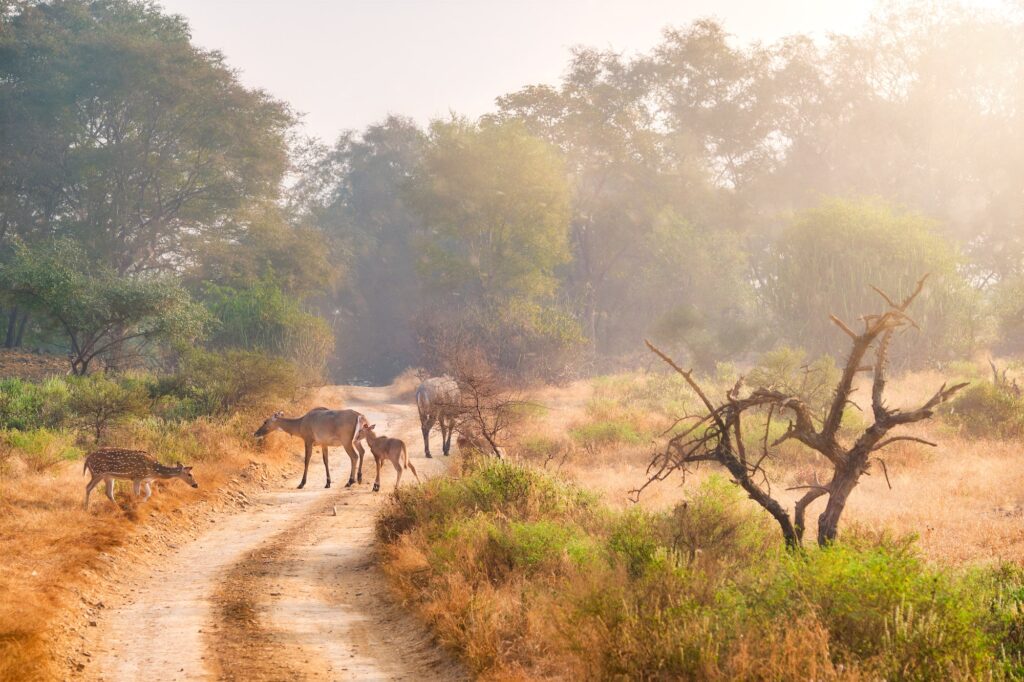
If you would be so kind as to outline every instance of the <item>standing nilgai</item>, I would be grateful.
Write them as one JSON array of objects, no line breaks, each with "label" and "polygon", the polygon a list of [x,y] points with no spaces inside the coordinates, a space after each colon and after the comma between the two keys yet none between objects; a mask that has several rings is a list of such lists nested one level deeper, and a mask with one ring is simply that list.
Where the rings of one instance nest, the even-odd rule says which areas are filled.
[{"label": "standing nilgai", "polygon": [[366,421],[363,415],[353,410],[332,410],[322,407],[316,407],[300,418],[285,418],[282,412],[277,412],[267,419],[253,435],[258,438],[265,436],[276,429],[303,439],[305,447],[304,472],[298,488],[303,488],[306,484],[309,465],[314,445],[321,445],[326,476],[326,488],[330,488],[331,480],[329,467],[328,446],[343,446],[351,460],[350,476],[346,488],[357,482],[357,460],[358,462],[358,482],[362,483],[362,464],[364,449],[358,441],[361,427]]},{"label": "standing nilgai", "polygon": [[101,480],[106,483],[106,496],[115,503],[113,492],[115,479],[132,480],[134,494],[140,497],[142,488],[146,491],[142,501],[148,500],[152,493],[150,483],[154,480],[179,478],[194,488],[199,487],[192,474],[192,466],[185,467],[180,463],[173,467],[162,465],[144,451],[118,448],[103,448],[93,452],[85,459],[83,473],[90,470],[92,477],[86,487],[84,507],[88,508],[89,497],[92,490]]},{"label": "standing nilgai", "polygon": [[427,378],[416,389],[415,397],[420,419],[426,458],[432,457],[429,446],[429,435],[435,423],[439,425],[442,436],[442,452],[447,456],[450,451],[452,435],[456,420],[461,410],[461,395],[457,382],[449,376]]}]

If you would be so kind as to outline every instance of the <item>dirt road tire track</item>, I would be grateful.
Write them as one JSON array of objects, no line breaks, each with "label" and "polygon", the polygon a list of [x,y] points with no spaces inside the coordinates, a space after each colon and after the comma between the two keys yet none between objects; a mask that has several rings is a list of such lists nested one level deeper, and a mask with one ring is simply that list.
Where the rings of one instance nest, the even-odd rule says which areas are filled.
[{"label": "dirt road tire track", "polygon": [[[389,599],[386,581],[373,562],[373,524],[377,509],[394,485],[394,470],[384,470],[381,493],[370,492],[376,468],[368,452],[362,486],[322,490],[322,469],[315,475],[312,465],[307,490],[281,489],[256,496],[253,508],[218,521],[214,529],[172,553],[160,567],[144,573],[123,588],[131,597],[107,611],[84,645],[94,653],[81,678],[96,680],[368,680],[449,680],[466,678],[457,664],[434,644],[428,631],[415,618]],[[386,433],[405,438],[423,476],[442,472],[445,462],[422,458],[414,406],[394,402],[389,390],[325,386],[317,397],[318,403],[359,408]],[[348,469],[348,459],[334,456],[331,470]]]}]

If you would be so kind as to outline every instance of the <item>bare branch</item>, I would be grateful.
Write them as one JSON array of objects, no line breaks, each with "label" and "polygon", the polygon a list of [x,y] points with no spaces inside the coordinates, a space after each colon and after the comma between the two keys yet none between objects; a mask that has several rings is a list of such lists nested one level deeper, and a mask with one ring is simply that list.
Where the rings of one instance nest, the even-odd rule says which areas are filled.
[{"label": "bare branch", "polygon": [[830,320],[835,324],[845,333],[853,339],[857,339],[858,335],[854,332],[839,318],[834,314],[830,316]]}]

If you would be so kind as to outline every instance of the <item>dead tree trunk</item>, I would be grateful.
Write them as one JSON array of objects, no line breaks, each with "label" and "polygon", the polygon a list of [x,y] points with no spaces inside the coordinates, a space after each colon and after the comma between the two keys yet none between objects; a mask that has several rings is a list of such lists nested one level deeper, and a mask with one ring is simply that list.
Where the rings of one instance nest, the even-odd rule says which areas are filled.
[{"label": "dead tree trunk", "polygon": [[[873,454],[896,441],[913,441],[932,446],[929,441],[907,436],[888,437],[889,432],[896,427],[930,418],[939,405],[946,401],[967,384],[944,385],[921,407],[908,411],[888,408],[884,401],[888,352],[895,332],[917,326],[906,311],[921,292],[926,278],[921,279],[912,294],[898,303],[876,288],[888,307],[883,313],[863,317],[864,329],[859,335],[834,315],[832,320],[853,342],[832,401],[817,428],[811,409],[800,399],[765,387],[757,387],[746,397],[740,397],[741,381],[727,393],[725,402],[715,406],[690,372],[683,369],[648,341],[646,345],[684,378],[705,408],[700,414],[684,416],[680,421],[694,420],[686,429],[669,440],[664,451],[655,455],[648,469],[649,479],[633,494],[638,495],[646,486],[704,462],[715,462],[727,469],[735,482],[779,523],[786,544],[794,548],[803,542],[807,507],[821,496],[828,496],[825,508],[818,518],[817,542],[823,546],[837,539],[839,524],[849,498],[860,479],[877,460],[885,470],[885,463]],[[795,505],[793,517],[772,495],[772,485],[762,464],[775,454],[774,448],[792,438],[822,455],[832,466],[832,478],[826,483],[797,487],[808,491]],[[860,372],[872,372],[872,424],[847,448],[837,438],[845,409],[849,404],[855,378]],[[767,420],[759,452],[747,454],[743,436],[743,415],[766,410]],[[772,443],[767,442],[772,422],[785,414],[790,421],[784,434]],[[875,362],[865,365],[865,357],[873,350]]]}]

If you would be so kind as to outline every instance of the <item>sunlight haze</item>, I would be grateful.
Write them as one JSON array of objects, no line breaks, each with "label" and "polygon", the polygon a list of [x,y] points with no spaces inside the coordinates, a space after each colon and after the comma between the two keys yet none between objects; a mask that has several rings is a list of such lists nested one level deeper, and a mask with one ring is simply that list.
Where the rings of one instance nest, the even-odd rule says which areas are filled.
[{"label": "sunlight haze", "polygon": [[197,44],[222,51],[247,84],[264,88],[303,113],[306,132],[330,141],[342,130],[361,128],[393,112],[408,115],[421,122],[453,111],[472,116],[483,114],[493,103],[494,98],[528,84],[557,82],[576,44],[612,49],[628,54],[649,49],[658,42],[665,26],[680,26],[702,17],[716,17],[742,41],[771,41],[799,31],[821,37],[830,32],[854,32],[863,25],[876,3],[790,0],[752,5],[738,0],[681,2],[669,0],[641,0],[624,4],[579,0],[496,2],[458,0],[325,2],[321,0],[297,0],[286,4],[269,0],[166,0],[161,3],[168,11],[187,17]]}]

